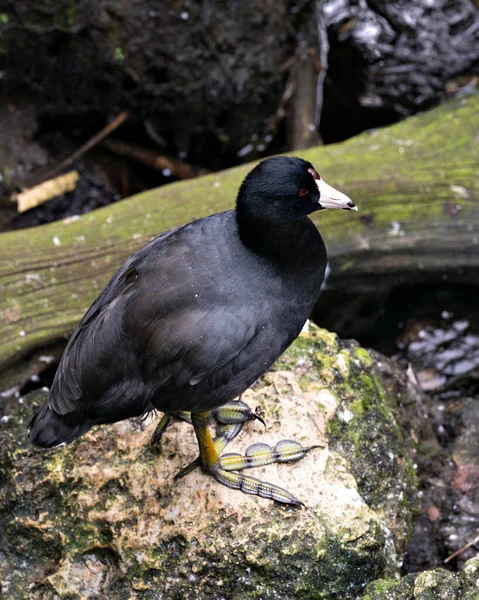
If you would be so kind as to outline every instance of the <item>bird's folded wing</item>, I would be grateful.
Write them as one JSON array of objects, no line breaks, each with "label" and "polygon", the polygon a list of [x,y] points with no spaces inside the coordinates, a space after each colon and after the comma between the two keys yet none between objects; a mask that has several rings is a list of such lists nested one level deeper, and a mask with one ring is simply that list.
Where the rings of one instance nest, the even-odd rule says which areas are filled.
[{"label": "bird's folded wing", "polygon": [[[161,394],[161,389],[176,389],[186,386],[194,386],[230,362],[229,371],[223,371],[224,376],[238,371],[257,359],[255,339],[262,336],[262,329],[254,315],[256,308],[243,303],[235,305],[234,299],[195,304],[172,293],[168,288],[156,289],[148,296],[138,283],[135,269],[130,265],[108,286],[86,314],[71,338],[58,369],[49,399],[49,406],[61,415],[76,410],[81,397],[87,403],[99,401],[110,385],[118,385],[123,378],[137,378],[138,385]],[[84,399],[85,389],[89,390],[88,397]]]}]

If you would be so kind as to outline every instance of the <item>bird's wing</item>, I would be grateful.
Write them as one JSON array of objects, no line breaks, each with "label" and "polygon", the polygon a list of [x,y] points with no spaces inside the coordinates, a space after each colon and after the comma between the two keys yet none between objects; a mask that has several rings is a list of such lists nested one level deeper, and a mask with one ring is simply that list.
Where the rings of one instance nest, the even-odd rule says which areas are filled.
[{"label": "bird's wing", "polygon": [[158,382],[169,390],[181,388],[188,385],[194,386],[225,365],[235,360],[256,338],[260,330],[252,317],[252,307],[243,307],[235,309],[225,306],[216,305],[208,308],[195,308],[171,314],[169,318],[153,321],[141,330],[140,334],[144,343],[143,364],[143,379],[154,384]]},{"label": "bird's wing", "polygon": [[117,333],[118,314],[128,295],[132,292],[132,282],[128,280],[124,273],[116,273],[103,291],[84,316],[71,337],[65,350],[56,373],[49,396],[48,405],[59,414],[63,415],[75,411],[79,399],[83,396],[82,383],[84,379],[83,373],[95,354],[100,354],[108,348]]},{"label": "bird's wing", "polygon": [[[110,386],[117,384],[125,377],[131,376],[157,394],[163,389],[176,389],[185,386],[193,386],[242,354],[244,359],[234,361],[233,370],[255,358],[256,351],[251,352],[251,344],[263,329],[257,320],[257,306],[250,305],[241,291],[228,275],[221,276],[221,257],[210,250],[207,255],[215,264],[214,277],[198,255],[197,248],[182,245],[180,234],[171,247],[159,238],[129,259],[115,275],[83,318],[73,335],[62,358],[49,397],[49,406],[61,415],[77,410],[79,400],[83,398],[89,403],[97,401]],[[250,352],[243,352],[250,345]]]},{"label": "bird's wing", "polygon": [[85,379],[85,371],[89,370],[91,362],[101,358],[102,354],[107,355],[112,345],[117,347],[121,340],[121,318],[124,305],[137,286],[141,266],[152,246],[160,247],[168,238],[173,237],[183,227],[178,227],[160,235],[127,260],[112,277],[101,293],[83,317],[71,337],[63,354],[49,394],[48,406],[59,414],[63,415],[74,411],[83,395],[82,383]]}]

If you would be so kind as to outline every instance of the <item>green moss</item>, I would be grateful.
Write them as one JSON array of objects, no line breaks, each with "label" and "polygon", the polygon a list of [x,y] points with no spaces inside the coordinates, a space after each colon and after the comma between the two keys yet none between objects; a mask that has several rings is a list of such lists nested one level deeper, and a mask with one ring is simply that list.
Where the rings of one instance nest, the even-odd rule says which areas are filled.
[{"label": "green moss", "polygon": [[362,598],[362,600],[386,600],[389,598],[392,600],[396,597],[393,595],[395,590],[399,584],[399,581],[385,580],[377,580],[367,586],[366,593]]},{"label": "green moss", "polygon": [[353,356],[366,368],[368,368],[372,366],[372,360],[370,355],[366,349],[361,347],[357,347],[354,351]]},{"label": "green moss", "polygon": [[365,349],[356,348],[351,361],[349,378],[341,382],[336,382],[341,403],[334,418],[328,424],[331,447],[347,457],[350,462],[358,484],[360,493],[369,505],[378,509],[385,495],[394,494],[397,499],[396,509],[400,519],[405,525],[400,541],[404,544],[411,530],[417,503],[415,471],[411,460],[405,451],[402,436],[391,409],[393,403],[375,376],[373,362]]},{"label": "green moss", "polygon": [[[10,171],[9,167],[5,166],[0,166],[0,182],[4,182],[7,187],[9,187],[13,184],[10,178]],[[1,41],[1,33],[0,35],[0,39]],[[11,301],[15,299],[9,299]],[[0,41],[0,46],[2,42]],[[6,47],[5,49],[5,54],[6,52]],[[1,52],[1,48],[0,47],[0,52]]]},{"label": "green moss", "polygon": [[431,459],[438,455],[441,451],[441,447],[436,437],[429,436],[429,438],[421,439],[421,440],[418,446],[418,452],[422,455],[430,459]]}]

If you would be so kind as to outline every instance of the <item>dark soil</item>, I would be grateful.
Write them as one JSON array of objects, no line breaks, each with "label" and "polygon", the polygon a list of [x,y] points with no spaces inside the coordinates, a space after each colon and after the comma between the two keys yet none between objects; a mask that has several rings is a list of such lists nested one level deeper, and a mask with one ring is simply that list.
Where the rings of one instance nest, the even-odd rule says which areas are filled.
[{"label": "dark soil", "polygon": [[292,114],[304,111],[301,89],[288,97],[287,88],[306,60],[319,93],[307,116],[326,143],[337,142],[367,129],[383,126],[431,106],[448,96],[477,83],[479,52],[479,17],[473,0],[432,0],[420,4],[413,0],[396,0],[387,3],[328,0],[322,3],[310,1],[270,0],[251,6],[249,2],[166,0],[157,10],[146,0],[131,3],[54,0],[14,2],[10,0],[0,11],[0,229],[26,227],[85,212],[141,190],[172,181],[167,174],[150,170],[99,147],[73,168],[78,168],[83,180],[77,191],[58,198],[51,207],[14,219],[14,207],[8,199],[11,191],[48,171],[111,121],[121,110],[129,109],[130,120],[114,133],[114,138],[215,171],[290,148]]}]

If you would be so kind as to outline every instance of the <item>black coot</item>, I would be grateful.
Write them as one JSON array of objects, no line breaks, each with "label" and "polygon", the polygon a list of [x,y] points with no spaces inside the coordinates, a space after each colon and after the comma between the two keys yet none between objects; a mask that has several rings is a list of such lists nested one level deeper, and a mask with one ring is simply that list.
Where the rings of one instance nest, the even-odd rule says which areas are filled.
[{"label": "black coot", "polygon": [[[78,325],[63,355],[48,398],[30,422],[30,440],[41,448],[72,442],[96,424],[112,423],[156,410],[165,413],[162,428],[172,414],[188,411],[200,445],[200,458],[182,472],[182,476],[198,464],[225,485],[294,505],[299,501],[280,488],[234,472],[239,469],[280,460],[299,460],[307,450],[292,442],[280,442],[274,450],[265,451],[265,444],[255,444],[241,461],[222,461],[218,454],[223,449],[237,424],[255,416],[244,404],[231,402],[257,380],[293,341],[300,332],[318,296],[328,259],[322,238],[307,215],[323,208],[357,209],[351,200],[325,183],[310,163],[299,158],[275,157],[263,161],[248,174],[240,188],[235,209],[200,219],[162,234],[127,260],[112,278]],[[208,423],[212,409],[225,427],[225,434],[212,441]]]}]

